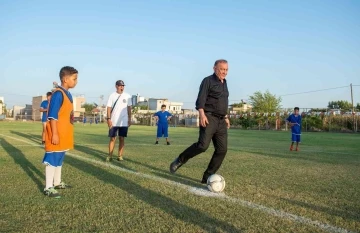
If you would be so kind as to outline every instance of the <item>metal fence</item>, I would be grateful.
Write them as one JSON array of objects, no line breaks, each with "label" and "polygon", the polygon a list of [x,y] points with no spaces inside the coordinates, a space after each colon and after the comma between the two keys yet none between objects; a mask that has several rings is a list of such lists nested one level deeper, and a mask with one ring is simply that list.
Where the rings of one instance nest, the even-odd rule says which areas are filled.
[{"label": "metal fence", "polygon": [[[360,120],[360,113],[358,112],[354,114],[347,112],[338,113],[333,111],[322,112],[300,111],[302,118],[302,131],[333,132],[359,132]],[[285,131],[289,129],[286,119],[293,111],[286,110],[272,113],[251,112],[234,114],[229,114],[230,122],[232,128],[236,128],[248,130],[281,130]],[[199,124],[198,115],[193,115],[175,114],[169,122],[170,127],[198,127]],[[151,114],[136,114],[133,116],[135,120],[132,124],[154,126],[156,123]]]},{"label": "metal fence", "polygon": [[[302,128],[303,132],[349,132],[360,132],[360,111],[353,114],[350,112],[343,112],[325,111],[319,112],[300,110],[300,114],[302,115]],[[277,130],[286,131],[290,129],[286,121],[287,117],[293,112],[289,110],[280,111],[272,113],[250,112],[245,113],[229,114],[231,126],[233,128],[248,130]],[[199,127],[199,122],[198,115],[174,114],[169,123],[169,127]],[[137,113],[132,115],[132,124],[137,125],[155,126],[156,123],[153,117],[153,113],[149,113],[141,114]],[[15,120],[26,121],[32,121],[29,116],[18,116]]]}]

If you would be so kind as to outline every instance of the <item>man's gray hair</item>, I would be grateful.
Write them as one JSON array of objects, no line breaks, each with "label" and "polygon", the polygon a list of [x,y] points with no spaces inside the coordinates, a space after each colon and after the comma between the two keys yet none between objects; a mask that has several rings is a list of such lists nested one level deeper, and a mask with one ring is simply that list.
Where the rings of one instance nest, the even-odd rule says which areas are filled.
[{"label": "man's gray hair", "polygon": [[214,66],[216,66],[220,63],[228,63],[228,61],[224,59],[219,59],[215,61]]}]

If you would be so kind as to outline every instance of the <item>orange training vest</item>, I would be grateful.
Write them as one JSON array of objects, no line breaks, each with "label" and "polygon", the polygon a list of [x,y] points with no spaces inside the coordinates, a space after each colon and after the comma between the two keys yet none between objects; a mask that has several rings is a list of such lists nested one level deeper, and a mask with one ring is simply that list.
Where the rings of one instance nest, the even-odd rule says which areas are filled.
[{"label": "orange training vest", "polygon": [[[58,113],[58,119],[56,120],[58,133],[59,137],[59,144],[54,146],[51,142],[52,136],[52,131],[50,121],[47,121],[46,126],[45,152],[52,152],[69,150],[74,148],[74,144],[73,121],[73,104],[70,100],[65,92],[62,89],[58,88],[55,90],[62,92],[63,98],[63,102]],[[50,102],[49,105],[50,107]]]}]

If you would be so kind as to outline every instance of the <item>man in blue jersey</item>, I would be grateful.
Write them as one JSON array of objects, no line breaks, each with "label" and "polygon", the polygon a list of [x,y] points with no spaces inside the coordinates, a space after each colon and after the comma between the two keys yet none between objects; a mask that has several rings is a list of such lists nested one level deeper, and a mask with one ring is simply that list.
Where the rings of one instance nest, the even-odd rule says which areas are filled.
[{"label": "man in blue jersey", "polygon": [[47,92],[46,97],[47,99],[43,101],[42,102],[40,106],[40,110],[38,111],[42,112],[42,123],[43,127],[42,136],[42,145],[44,145],[45,141],[46,126],[47,118],[47,111],[50,100],[52,93],[53,92]]},{"label": "man in blue jersey", "polygon": [[170,120],[172,116],[172,114],[167,111],[166,110],[166,105],[162,105],[161,107],[161,111],[156,112],[154,115],[154,117],[157,123],[157,136],[156,143],[154,144],[158,144],[159,138],[163,136],[167,139],[166,140],[167,145],[171,145],[170,144],[168,137],[168,120]]},{"label": "man in blue jersey", "polygon": [[292,142],[290,147],[290,151],[293,151],[293,146],[296,141],[296,151],[299,151],[299,146],[301,134],[301,126],[302,120],[300,115],[299,114],[299,108],[297,107],[294,108],[294,113],[290,115],[289,116],[287,119],[291,127],[292,139],[291,137]]}]

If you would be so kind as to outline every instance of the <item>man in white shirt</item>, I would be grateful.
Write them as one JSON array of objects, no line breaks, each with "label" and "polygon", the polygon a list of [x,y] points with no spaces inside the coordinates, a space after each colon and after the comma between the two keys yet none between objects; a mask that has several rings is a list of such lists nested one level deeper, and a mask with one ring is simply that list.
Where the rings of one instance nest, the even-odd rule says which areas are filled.
[{"label": "man in white shirt", "polygon": [[123,160],[124,138],[127,137],[128,128],[131,124],[131,113],[132,99],[129,94],[124,92],[125,83],[121,80],[117,80],[115,85],[116,89],[116,92],[112,93],[109,97],[107,104],[107,122],[109,129],[109,135],[110,139],[109,146],[109,154],[106,160],[107,162],[112,161],[112,156],[117,136],[119,136],[119,145],[118,156],[117,160],[119,161]]}]

